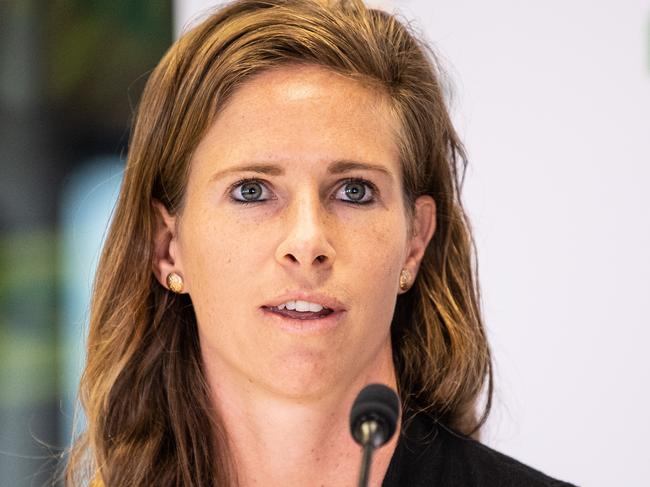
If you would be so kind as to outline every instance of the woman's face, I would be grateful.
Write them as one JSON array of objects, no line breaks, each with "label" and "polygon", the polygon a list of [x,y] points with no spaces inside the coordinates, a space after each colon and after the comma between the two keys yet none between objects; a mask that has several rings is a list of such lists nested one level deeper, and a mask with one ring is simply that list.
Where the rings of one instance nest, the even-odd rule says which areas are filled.
[{"label": "woman's face", "polygon": [[394,121],[378,94],[356,82],[319,67],[285,67],[261,74],[237,90],[203,138],[192,157],[184,207],[174,218],[161,209],[169,238],[159,238],[158,246],[166,246],[156,270],[161,281],[173,270],[182,275],[196,312],[203,358],[210,377],[228,377],[250,386],[259,386],[283,395],[295,397],[319,395],[369,374],[379,357],[390,357],[390,326],[398,293],[400,271],[406,267],[414,277],[423,252],[433,232],[435,205],[429,196],[418,199],[414,237],[409,233],[403,195]]}]

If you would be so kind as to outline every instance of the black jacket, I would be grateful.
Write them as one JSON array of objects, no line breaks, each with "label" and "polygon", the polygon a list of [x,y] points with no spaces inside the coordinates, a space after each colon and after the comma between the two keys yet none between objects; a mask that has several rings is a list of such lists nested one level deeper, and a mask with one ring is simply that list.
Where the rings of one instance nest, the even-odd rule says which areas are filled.
[{"label": "black jacket", "polygon": [[426,414],[418,414],[403,427],[402,432],[381,487],[493,487],[556,487],[573,485],[552,478],[507,456],[497,452],[440,424]]}]

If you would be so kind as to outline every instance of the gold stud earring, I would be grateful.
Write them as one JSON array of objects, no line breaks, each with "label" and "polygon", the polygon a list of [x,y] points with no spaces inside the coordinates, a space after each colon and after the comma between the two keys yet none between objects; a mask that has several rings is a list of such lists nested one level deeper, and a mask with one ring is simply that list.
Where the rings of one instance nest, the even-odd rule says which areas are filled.
[{"label": "gold stud earring", "polygon": [[174,272],[172,272],[167,275],[166,282],[169,289],[174,293],[178,294],[182,293],[183,289],[183,280],[181,276]]},{"label": "gold stud earring", "polygon": [[402,269],[400,273],[399,284],[401,291],[405,291],[409,288],[411,277],[410,272],[406,269]]}]

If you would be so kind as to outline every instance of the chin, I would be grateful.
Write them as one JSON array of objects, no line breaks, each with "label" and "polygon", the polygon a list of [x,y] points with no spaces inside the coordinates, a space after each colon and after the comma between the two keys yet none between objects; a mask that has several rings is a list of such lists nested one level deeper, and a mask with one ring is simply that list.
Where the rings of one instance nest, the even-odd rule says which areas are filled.
[{"label": "chin", "polygon": [[330,393],[338,386],[345,382],[345,376],[351,372],[345,368],[339,354],[329,354],[326,358],[319,353],[305,352],[280,359],[275,366],[268,368],[274,371],[273,375],[264,379],[268,388],[278,395],[297,400],[305,400],[316,399]]}]

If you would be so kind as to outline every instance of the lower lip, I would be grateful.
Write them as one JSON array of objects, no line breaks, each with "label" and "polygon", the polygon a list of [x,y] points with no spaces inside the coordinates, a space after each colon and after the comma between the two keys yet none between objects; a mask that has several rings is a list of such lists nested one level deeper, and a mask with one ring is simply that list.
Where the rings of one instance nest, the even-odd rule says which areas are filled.
[{"label": "lower lip", "polygon": [[260,308],[267,319],[284,331],[299,334],[314,334],[323,333],[333,329],[341,322],[345,311],[336,311],[326,316],[312,319],[301,319],[291,318],[272,311],[267,308]]}]

